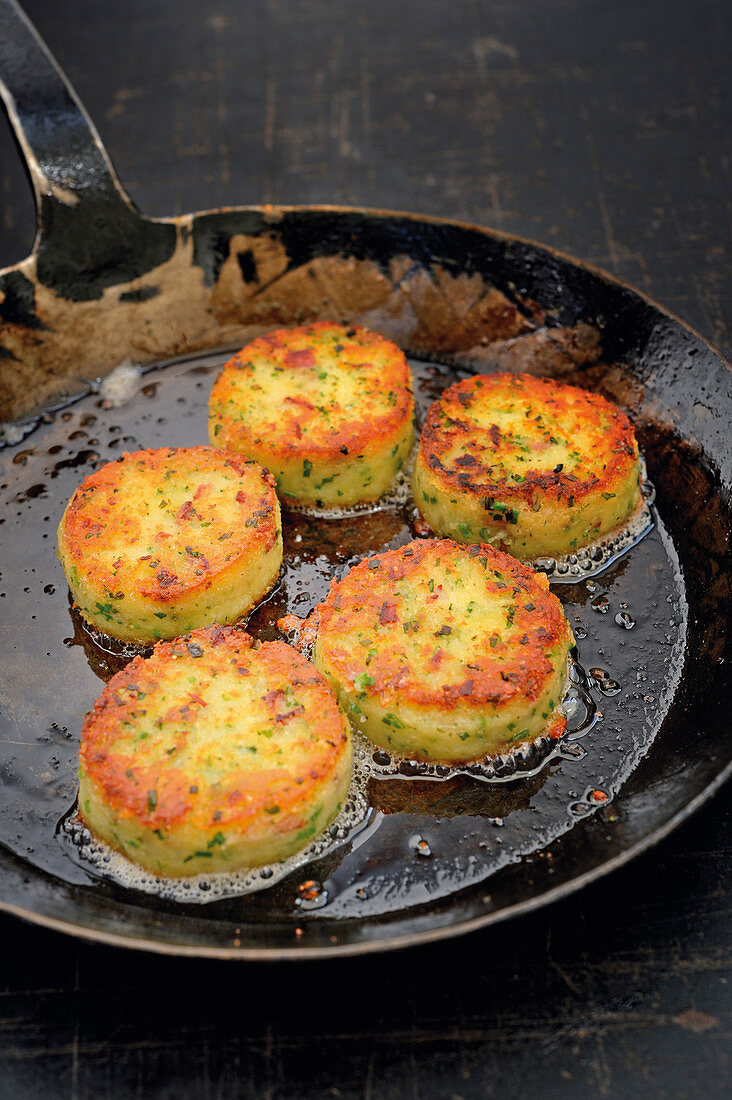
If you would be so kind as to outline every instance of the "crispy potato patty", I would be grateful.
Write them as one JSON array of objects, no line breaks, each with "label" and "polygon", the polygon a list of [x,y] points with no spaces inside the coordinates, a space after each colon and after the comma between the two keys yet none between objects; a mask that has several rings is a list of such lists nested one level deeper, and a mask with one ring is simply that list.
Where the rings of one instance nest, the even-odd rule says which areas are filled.
[{"label": "crispy potato patty", "polygon": [[642,505],[638,446],[628,416],[603,397],[553,380],[530,376],[497,373],[475,376],[450,386],[429,410],[422,433],[413,479],[414,498],[420,513],[434,531],[462,542],[492,542],[522,560],[569,554],[623,525]]},{"label": "crispy potato patty", "polygon": [[249,459],[207,447],[151,449],[126,454],[91,474],[75,493],[63,515],[58,531],[58,552],[75,602],[86,621],[116,639],[145,642],[176,636],[209,623],[231,623],[248,611],[270,588],[278,574],[283,555],[279,508],[272,477]]},{"label": "crispy potato patty", "polygon": [[283,504],[335,507],[376,500],[387,491],[410,452],[414,440],[413,407],[409,367],[402,351],[388,339],[358,326],[349,327],[331,322],[317,322],[299,328],[278,330],[253,340],[226,365],[213,386],[209,407],[209,434],[212,445],[247,454],[273,471]]},{"label": "crispy potato patty", "polygon": [[175,877],[215,871],[231,871],[281,860],[299,850],[333,819],[345,798],[350,781],[351,749],[350,729],[327,682],[312,664],[284,642],[255,643],[251,637],[231,627],[208,627],[175,641],[159,643],[149,658],[138,657],[110,680],[84,723],[81,739],[79,813],[95,835],[153,873]]},{"label": "crispy potato patty", "polygon": [[566,682],[568,653],[574,641],[559,601],[548,589],[547,578],[487,545],[461,546],[449,540],[419,540],[360,562],[341,580],[332,584],[326,601],[320,606],[314,660],[334,687],[353,724],[380,746],[420,760],[450,762],[473,760],[507,751],[546,733],[558,737],[567,723],[558,708]]}]

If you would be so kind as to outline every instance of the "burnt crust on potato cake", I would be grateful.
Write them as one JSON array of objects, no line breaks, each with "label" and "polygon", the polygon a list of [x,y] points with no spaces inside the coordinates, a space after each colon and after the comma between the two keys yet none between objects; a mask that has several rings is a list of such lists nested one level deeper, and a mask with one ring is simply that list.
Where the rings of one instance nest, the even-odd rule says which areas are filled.
[{"label": "burnt crust on potato cake", "polygon": [[569,554],[622,527],[642,506],[640,459],[634,432],[627,415],[602,396],[556,381],[524,374],[497,373],[473,376],[450,386],[430,408],[423,428],[413,478],[414,499],[420,514],[433,531],[463,542],[488,541],[524,560]]}]

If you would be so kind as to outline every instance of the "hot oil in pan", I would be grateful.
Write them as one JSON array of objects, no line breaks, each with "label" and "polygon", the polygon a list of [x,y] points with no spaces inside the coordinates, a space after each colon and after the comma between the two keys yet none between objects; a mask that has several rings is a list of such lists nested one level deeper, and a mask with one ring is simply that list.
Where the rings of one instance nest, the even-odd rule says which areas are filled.
[{"label": "hot oil in pan", "polygon": [[[652,743],[670,706],[683,664],[686,633],[686,601],[676,551],[659,520],[647,536],[598,576],[555,586],[576,636],[581,664],[591,673],[590,691],[598,711],[595,722],[578,740],[568,740],[536,773],[489,784],[468,776],[443,779],[370,776],[367,787],[369,810],[366,825],[266,890],[209,904],[198,913],[244,921],[277,921],[374,915],[438,900],[542,849],[583,817],[598,810],[612,816],[612,798]],[[64,880],[161,909],[177,903],[128,891],[93,876],[70,843],[56,834],[76,795],[79,730],[102,685],[127,659],[96,648],[70,611],[67,588],[56,554],[56,527],[67,501],[80,481],[100,463],[141,447],[206,444],[206,405],[214,375],[227,356],[211,356],[161,367],[146,374],[134,399],[122,408],[109,408],[94,394],[50,418],[19,445],[0,454],[0,614],[4,642],[0,675],[0,843],[37,867]],[[303,617],[324,597],[333,576],[340,576],[361,556],[404,544],[414,536],[410,506],[396,499],[380,510],[329,520],[285,513],[285,554],[280,583],[251,617],[247,629],[262,639],[278,637],[275,621],[290,610]],[[459,373],[440,365],[412,362],[419,415]]]}]

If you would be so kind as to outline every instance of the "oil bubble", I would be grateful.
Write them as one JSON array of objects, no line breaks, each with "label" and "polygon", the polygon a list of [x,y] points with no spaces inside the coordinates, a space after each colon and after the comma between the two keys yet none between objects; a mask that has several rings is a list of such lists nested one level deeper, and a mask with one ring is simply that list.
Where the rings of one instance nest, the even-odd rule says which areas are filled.
[{"label": "oil bubble", "polygon": [[416,855],[424,858],[428,858],[432,856],[432,851],[428,841],[424,838],[419,836],[412,836],[409,841],[409,845]]},{"label": "oil bubble", "polygon": [[560,744],[558,752],[563,759],[578,760],[583,758],[587,755],[587,751],[583,745],[577,742],[568,742]]},{"label": "oil bubble", "polygon": [[533,561],[534,568],[538,571],[550,575],[555,571],[556,565],[555,559],[551,558],[538,558]]},{"label": "oil bubble", "polygon": [[615,615],[614,620],[616,624],[627,630],[631,630],[636,625],[635,621],[627,611],[620,611]]},{"label": "oil bubble", "polygon": [[295,900],[295,905],[299,908],[305,911],[311,911],[323,908],[328,903],[329,897],[328,892],[318,880],[312,879],[307,879],[298,886],[298,894]]},{"label": "oil bubble", "polygon": [[619,693],[621,689],[621,685],[611,677],[608,671],[599,667],[594,667],[590,669],[590,675],[596,687],[606,696],[613,696]]}]

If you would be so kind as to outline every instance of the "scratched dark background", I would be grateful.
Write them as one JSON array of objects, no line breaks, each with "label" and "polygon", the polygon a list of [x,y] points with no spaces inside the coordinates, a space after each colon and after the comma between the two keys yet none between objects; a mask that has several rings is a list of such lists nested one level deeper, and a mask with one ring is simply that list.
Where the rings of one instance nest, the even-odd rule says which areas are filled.
[{"label": "scratched dark background", "polygon": [[[145,213],[163,215],[228,204],[333,202],[418,211],[473,221],[542,241],[606,268],[664,303],[728,355],[732,347],[729,136],[730,5],[720,0],[400,0],[128,0],[122,5],[89,0],[27,0],[25,6],[87,106],[128,190]],[[464,1100],[487,1096],[723,1097],[730,1094],[730,817],[724,792],[659,848],[582,894],[537,914],[457,941],[380,958],[279,966],[217,964],[143,956],[82,944],[3,918],[0,972],[0,1097],[227,1097]],[[8,130],[0,124],[0,266],[23,258],[35,234],[32,200]]]}]

